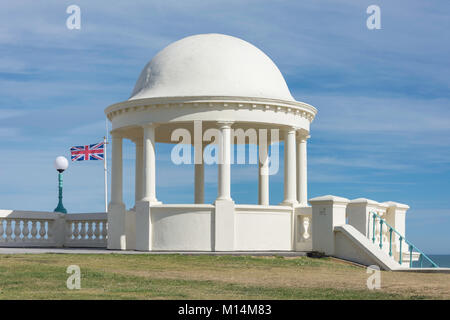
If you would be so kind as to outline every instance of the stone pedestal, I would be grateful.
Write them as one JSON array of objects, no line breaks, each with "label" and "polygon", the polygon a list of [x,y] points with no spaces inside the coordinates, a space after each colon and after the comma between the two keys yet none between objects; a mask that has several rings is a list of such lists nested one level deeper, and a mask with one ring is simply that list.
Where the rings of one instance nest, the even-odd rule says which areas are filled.
[{"label": "stone pedestal", "polygon": [[108,223],[108,231],[107,248],[113,250],[126,250],[126,242],[125,205],[123,204],[110,204],[108,208],[108,213],[107,217]]},{"label": "stone pedestal", "polygon": [[214,251],[234,251],[235,224],[235,205],[234,201],[230,200],[216,200],[215,203],[214,226]]},{"label": "stone pedestal", "polygon": [[350,201],[347,207],[347,211],[348,223],[354,227],[365,236],[370,239],[372,239],[373,233],[373,214],[370,214],[374,212],[378,214],[381,204],[375,201],[369,199],[363,198],[359,198]]},{"label": "stone pedestal", "polygon": [[346,208],[349,201],[348,199],[329,195],[310,199],[309,202],[312,207],[312,245],[313,251],[317,251],[325,253],[327,255],[334,255],[335,251],[335,240],[334,227],[346,224]]},{"label": "stone pedestal", "polygon": [[136,250],[141,251],[148,251],[152,250],[152,230],[151,209],[149,201],[138,201],[136,204]]}]

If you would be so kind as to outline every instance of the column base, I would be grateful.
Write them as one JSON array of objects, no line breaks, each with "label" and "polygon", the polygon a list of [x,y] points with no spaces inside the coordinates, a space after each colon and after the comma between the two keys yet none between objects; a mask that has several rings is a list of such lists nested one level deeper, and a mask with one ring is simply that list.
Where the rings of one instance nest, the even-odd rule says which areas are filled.
[{"label": "column base", "polygon": [[155,205],[161,205],[162,203],[163,202],[159,201],[156,199],[154,199],[144,198],[139,201],[141,202],[145,202],[149,204],[150,206]]},{"label": "column base", "polygon": [[233,201],[231,197],[219,197],[214,201]]},{"label": "column base", "polygon": [[279,204],[279,205],[286,206],[295,206],[299,204],[296,200],[284,200],[284,201]]},{"label": "column base", "polygon": [[301,207],[310,207],[308,203],[307,202],[301,203],[303,202],[297,202],[296,206]]}]

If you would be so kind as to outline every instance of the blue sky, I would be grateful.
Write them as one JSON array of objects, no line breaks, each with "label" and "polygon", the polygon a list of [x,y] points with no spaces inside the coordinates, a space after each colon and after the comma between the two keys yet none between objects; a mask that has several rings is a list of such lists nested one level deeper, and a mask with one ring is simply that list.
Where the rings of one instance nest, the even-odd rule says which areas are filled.
[{"label": "blue sky", "polygon": [[[311,127],[309,146],[309,197],[331,194],[352,198],[364,197],[380,201],[394,200],[412,206],[407,215],[407,237],[428,253],[450,253],[450,62],[450,1],[353,1],[349,0],[279,1],[122,1],[113,4],[109,1],[16,1],[0,3],[0,181],[0,209],[52,210],[56,205],[57,179],[52,160],[58,155],[69,156],[70,146],[97,142],[104,136],[104,107],[128,98],[142,68],[160,50],[171,42],[192,34],[216,32],[236,36],[254,44],[271,57],[284,75],[294,98],[316,106],[319,112]],[[103,178],[102,163],[72,163],[65,175],[65,205],[70,212],[103,211]],[[164,202],[191,202],[193,198],[193,166],[175,166],[169,162],[170,146],[158,145],[158,169],[157,176],[158,198]],[[257,171],[255,166],[232,166],[232,197],[239,203],[255,203],[257,199]],[[124,195],[127,206],[133,206],[134,166],[134,145],[126,141],[124,148]],[[72,3],[81,7],[81,30],[67,30],[65,23],[67,18],[66,9]],[[366,9],[371,3],[381,6],[381,30],[368,30]],[[271,202],[275,204],[283,199],[283,171],[271,178]],[[216,169],[210,166],[206,172],[206,200],[212,202],[216,193]]]}]

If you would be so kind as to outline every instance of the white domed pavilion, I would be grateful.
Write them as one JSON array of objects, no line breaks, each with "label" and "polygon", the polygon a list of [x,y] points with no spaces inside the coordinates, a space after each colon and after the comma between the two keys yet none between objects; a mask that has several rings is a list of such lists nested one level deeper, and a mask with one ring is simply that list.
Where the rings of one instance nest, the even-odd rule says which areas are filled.
[{"label": "white domed pavilion", "polygon": [[[438,268],[437,264],[406,239],[406,213],[410,206],[392,201],[380,202],[365,198],[350,199],[329,195],[307,199],[307,165],[306,142],[317,110],[308,104],[294,100],[280,71],[270,58],[257,48],[245,41],[234,37],[217,34],[202,34],[188,37],[173,43],[157,54],[144,68],[129,99],[106,108],[105,113],[112,124],[111,200],[106,213],[61,213],[59,204],[55,212],[0,210],[0,247],[36,247],[49,248],[92,247],[125,250],[182,252],[187,251],[255,252],[312,251],[370,266],[375,265],[385,270],[403,270],[409,268]],[[170,158],[175,164],[191,163],[191,157],[183,157],[194,149],[194,185],[193,204],[167,204],[158,200],[155,179],[157,142],[174,144]],[[258,163],[258,205],[235,203],[231,196],[230,172],[235,154],[233,149],[235,145],[239,165],[239,151],[247,144],[258,152],[249,152],[249,163]],[[123,167],[122,145],[125,138],[136,144],[135,171],[135,206],[127,210],[123,202]],[[269,204],[269,177],[278,170],[278,142],[284,143],[284,200],[278,204]],[[218,189],[215,203],[204,203],[204,164],[217,164]]]},{"label": "white domed pavilion", "polygon": [[[281,72],[268,56],[250,43],[235,37],[219,34],[201,34],[187,37],[171,44],[158,53],[144,68],[129,99],[108,107],[105,112],[112,125],[112,162],[111,201],[109,207],[108,249],[229,251],[240,250],[292,250],[296,248],[295,226],[298,222],[295,215],[301,216],[300,208],[307,207],[306,141],[309,136],[310,124],[318,111],[309,104],[296,101],[291,94]],[[158,199],[155,181],[156,165],[155,161],[156,143],[179,143],[172,138],[175,131],[180,129],[201,140],[200,146],[195,145],[195,187],[194,204],[179,205],[163,204]],[[255,143],[260,145],[259,162],[259,201],[258,205],[235,204],[230,194],[231,144],[248,143],[233,137],[240,130],[247,133],[250,128],[258,133]],[[262,148],[261,132],[267,132],[271,142],[285,141],[285,174],[284,201],[279,205],[269,205],[269,164],[267,147]],[[136,145],[136,165],[135,206],[132,210],[126,211],[122,197],[122,139],[131,139]],[[212,204],[204,204],[204,163],[202,155],[208,143],[216,144],[223,161],[218,163],[218,189],[217,200]],[[211,139],[211,128],[219,133],[219,139]],[[309,223],[307,218],[301,228],[307,228]]]}]

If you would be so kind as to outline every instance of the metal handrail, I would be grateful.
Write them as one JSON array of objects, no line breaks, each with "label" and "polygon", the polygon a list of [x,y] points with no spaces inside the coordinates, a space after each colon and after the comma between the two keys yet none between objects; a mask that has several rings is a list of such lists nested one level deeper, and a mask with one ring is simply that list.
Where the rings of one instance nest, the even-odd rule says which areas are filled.
[{"label": "metal handrail", "polygon": [[392,236],[395,232],[399,237],[400,244],[399,249],[399,264],[402,264],[403,260],[402,249],[402,241],[404,240],[408,246],[410,256],[409,263],[409,267],[412,268],[412,257],[413,249],[420,254],[419,260],[421,268],[423,264],[423,257],[431,263],[432,267],[439,268],[439,267],[435,262],[419,249],[409,241],[402,235],[384,219],[381,216],[374,212],[370,212],[373,218],[373,227],[372,242],[375,243],[375,228],[376,218],[380,219],[380,241],[379,246],[381,250],[383,246],[382,238],[383,228],[383,223],[387,226],[389,230],[389,255],[392,256]]}]

